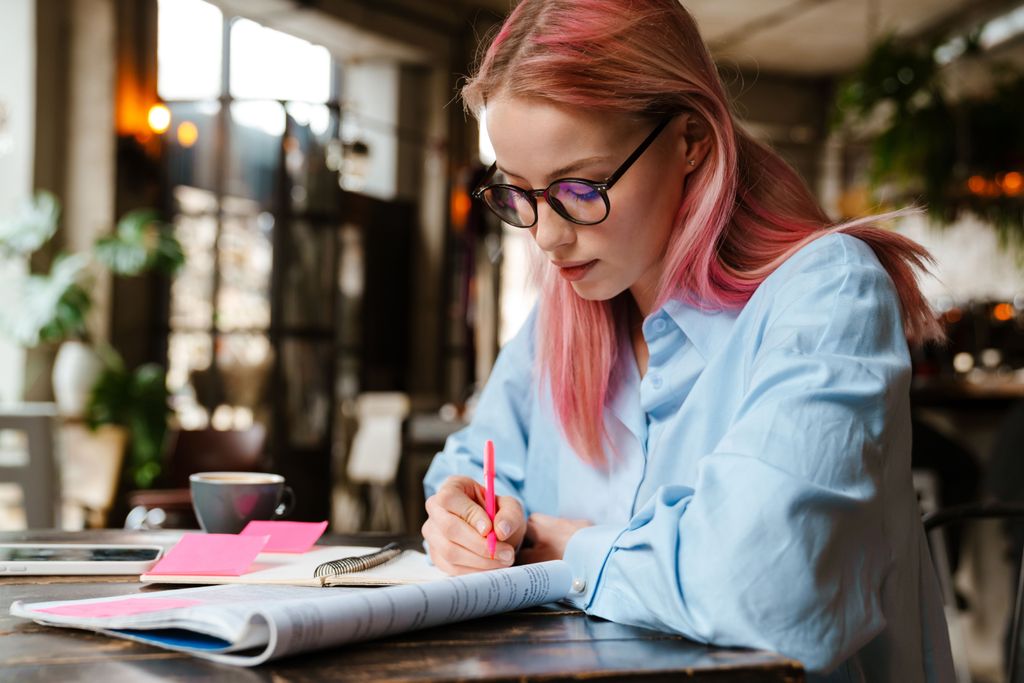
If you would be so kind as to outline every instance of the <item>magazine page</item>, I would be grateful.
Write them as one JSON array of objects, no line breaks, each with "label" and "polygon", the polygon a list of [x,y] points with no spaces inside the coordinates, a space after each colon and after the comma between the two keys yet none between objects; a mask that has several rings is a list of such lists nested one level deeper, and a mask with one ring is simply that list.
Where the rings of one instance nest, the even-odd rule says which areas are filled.
[{"label": "magazine page", "polygon": [[247,665],[258,664],[277,657],[395,634],[441,624],[461,621],[539,605],[565,598],[571,590],[572,579],[569,564],[563,561],[553,561],[472,574],[430,583],[363,590],[329,599],[306,600],[300,604],[271,604],[261,611],[271,626],[270,642],[266,651],[252,658],[212,655],[219,661]]},{"label": "magazine page", "polygon": [[[195,634],[198,642],[205,642],[204,649],[230,651],[256,646],[265,647],[269,640],[269,629],[265,621],[253,619],[253,605],[268,602],[286,602],[323,596],[325,588],[271,586],[216,586],[170,591],[152,592],[93,599],[32,603],[14,602],[9,610],[12,615],[34,620],[45,625],[74,627],[128,637],[137,630],[139,636],[132,639],[154,642],[159,639],[157,632],[166,629],[182,629]],[[221,642],[219,647],[212,647],[215,641]],[[348,589],[330,589],[343,592]]]},{"label": "magazine page", "polygon": [[11,605],[11,614],[55,626],[67,626],[98,631],[236,665],[253,666],[283,656],[539,605],[564,598],[571,591],[571,569],[561,560],[443,579],[430,583],[379,588],[317,588],[265,585],[218,586],[99,599]]}]

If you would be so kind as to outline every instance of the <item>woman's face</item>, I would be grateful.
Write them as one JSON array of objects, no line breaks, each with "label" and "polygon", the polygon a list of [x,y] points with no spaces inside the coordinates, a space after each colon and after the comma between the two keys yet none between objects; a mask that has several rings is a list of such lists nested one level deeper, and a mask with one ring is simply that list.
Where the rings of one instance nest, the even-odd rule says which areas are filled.
[{"label": "woman's face", "polygon": [[[589,300],[607,300],[629,289],[644,316],[651,312],[663,266],[663,258],[674,220],[682,200],[685,177],[692,168],[687,162],[686,117],[676,117],[609,191],[610,213],[602,223],[587,226],[574,224],[553,211],[542,198],[537,198],[538,222],[530,230],[539,248],[580,296]],[[496,155],[500,180],[528,189],[543,189],[555,178],[574,177],[601,182],[615,171],[652,130],[657,122],[621,115],[611,115],[555,105],[543,100],[500,97],[488,103],[486,125]]]}]

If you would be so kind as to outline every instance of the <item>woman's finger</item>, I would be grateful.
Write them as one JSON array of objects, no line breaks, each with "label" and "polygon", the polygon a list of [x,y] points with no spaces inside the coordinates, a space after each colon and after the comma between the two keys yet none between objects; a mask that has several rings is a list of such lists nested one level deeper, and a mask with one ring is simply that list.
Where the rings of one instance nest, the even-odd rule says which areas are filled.
[{"label": "woman's finger", "polygon": [[422,530],[424,537],[427,541],[431,559],[443,570],[450,573],[452,569],[459,568],[477,571],[502,568],[511,565],[514,559],[514,551],[508,544],[502,543],[497,544],[495,558],[491,560],[485,546],[481,555],[455,542],[446,535],[446,531],[436,518],[430,518],[424,525]]},{"label": "woman's finger", "polygon": [[514,546],[519,545],[525,532],[525,519],[521,504],[514,496],[500,496],[497,500],[497,510],[494,521],[494,527],[498,540],[507,541]]},{"label": "woman's finger", "polygon": [[438,514],[433,516],[436,529],[441,536],[454,543],[481,557],[489,556],[486,537],[481,535],[463,519],[449,512],[443,510]]},{"label": "woman's finger", "polygon": [[[491,528],[491,522],[482,506],[467,491],[466,482],[478,486],[469,478],[453,477],[448,479],[427,502],[427,511],[431,514],[438,508],[455,515],[463,520],[476,530],[482,536],[487,534]],[[452,481],[457,479],[465,479],[466,481]]]},{"label": "woman's finger", "polygon": [[484,487],[478,482],[470,477],[462,475],[451,475],[442,484],[440,488],[453,488],[460,491],[476,503],[483,505],[485,502],[485,494]]}]

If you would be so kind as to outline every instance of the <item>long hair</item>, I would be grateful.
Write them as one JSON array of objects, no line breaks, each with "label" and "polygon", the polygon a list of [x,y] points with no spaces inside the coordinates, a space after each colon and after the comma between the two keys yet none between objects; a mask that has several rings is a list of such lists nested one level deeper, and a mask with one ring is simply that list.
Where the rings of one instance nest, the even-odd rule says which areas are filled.
[{"label": "long hair", "polygon": [[[939,326],[917,284],[916,272],[932,261],[928,253],[914,241],[872,225],[887,216],[876,216],[833,226],[797,173],[771,150],[737,127],[717,69],[693,19],[677,0],[522,0],[505,20],[462,91],[465,107],[476,115],[493,96],[539,98],[588,110],[655,117],[687,110],[703,120],[712,142],[707,159],[689,175],[688,189],[675,218],[664,261],[666,265],[658,293],[658,305],[675,296],[705,308],[728,309],[742,307],[765,278],[803,245],[837,230],[868,242],[895,285],[906,335],[912,342],[942,338]],[[550,269],[542,278],[537,355],[539,370],[549,380],[554,407],[563,431],[578,454],[598,467],[606,462],[604,408],[615,365],[624,309],[620,301],[586,301]]]}]

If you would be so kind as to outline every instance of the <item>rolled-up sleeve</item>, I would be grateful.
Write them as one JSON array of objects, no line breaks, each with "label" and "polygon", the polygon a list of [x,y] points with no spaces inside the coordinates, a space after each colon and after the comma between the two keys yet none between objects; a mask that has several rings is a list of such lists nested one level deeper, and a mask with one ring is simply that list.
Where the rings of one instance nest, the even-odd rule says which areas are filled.
[{"label": "rolled-up sleeve", "polygon": [[886,626],[879,595],[892,558],[886,534],[883,493],[891,416],[905,416],[909,377],[909,361],[896,295],[888,276],[876,265],[858,263],[796,274],[785,281],[764,308],[763,338],[746,364],[743,397],[717,447],[700,459],[690,486],[665,481],[623,528],[593,527],[574,534],[565,554],[576,574],[588,576],[587,591],[574,601],[590,613],[616,621],[671,631],[708,643],[770,649],[798,659],[811,671],[829,671],[857,651]]}]

